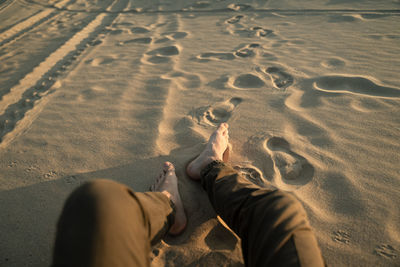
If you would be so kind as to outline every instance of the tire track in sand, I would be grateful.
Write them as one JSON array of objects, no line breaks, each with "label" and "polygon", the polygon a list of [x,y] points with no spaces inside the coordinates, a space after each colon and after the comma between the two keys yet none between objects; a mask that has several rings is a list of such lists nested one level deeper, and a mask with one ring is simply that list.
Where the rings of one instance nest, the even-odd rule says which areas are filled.
[{"label": "tire track in sand", "polygon": [[[19,38],[28,32],[60,13],[59,11],[52,9],[46,9],[24,20],[5,31],[0,34],[0,48],[6,44],[11,43]],[[58,7],[63,8],[76,0],[62,0],[55,5]]]},{"label": "tire track in sand", "polygon": [[[103,28],[111,24],[116,18],[117,14],[111,14],[101,13],[94,18],[90,23],[66,42],[50,55],[20,81],[20,83],[12,88],[8,94],[4,95],[0,103],[0,148],[4,148],[31,124],[34,119],[40,112],[48,99],[47,96],[57,89],[57,84],[54,78],[55,74],[61,68],[69,64],[75,59],[91,44],[95,44],[93,41]],[[122,10],[127,5],[127,1],[114,2],[111,6],[111,10]]]}]

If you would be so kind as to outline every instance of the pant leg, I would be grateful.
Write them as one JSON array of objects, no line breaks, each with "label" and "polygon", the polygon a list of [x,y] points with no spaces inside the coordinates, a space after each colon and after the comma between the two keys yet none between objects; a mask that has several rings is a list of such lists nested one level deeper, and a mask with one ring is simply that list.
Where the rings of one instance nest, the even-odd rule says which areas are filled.
[{"label": "pant leg", "polygon": [[217,213],[241,239],[243,254],[246,266],[324,266],[322,256],[317,242],[309,223],[304,209],[301,204],[292,194],[273,188],[263,188],[251,183],[232,168],[220,161],[214,161],[202,171],[202,184],[207,193],[212,204]]},{"label": "pant leg", "polygon": [[112,181],[99,179],[85,184],[74,191],[67,199],[58,223],[56,238],[53,254],[53,267],[70,266],[149,266],[151,245],[159,241],[168,231],[174,220],[175,211],[172,203],[167,196],[159,192],[138,193],[123,185]]}]

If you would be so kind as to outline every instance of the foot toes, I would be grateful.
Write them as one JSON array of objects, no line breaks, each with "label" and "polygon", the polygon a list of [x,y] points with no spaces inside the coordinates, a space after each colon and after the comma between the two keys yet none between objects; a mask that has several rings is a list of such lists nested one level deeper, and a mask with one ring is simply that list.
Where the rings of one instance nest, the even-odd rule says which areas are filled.
[{"label": "foot toes", "polygon": [[175,168],[173,164],[172,163],[167,161],[167,162],[164,163],[163,170],[165,174],[172,172],[175,172]]},{"label": "foot toes", "polygon": [[226,131],[228,128],[229,127],[227,123],[221,123],[218,127],[217,131]]},{"label": "foot toes", "polygon": [[223,136],[225,136],[225,137],[229,138],[229,134],[228,130],[226,130],[223,132]]}]

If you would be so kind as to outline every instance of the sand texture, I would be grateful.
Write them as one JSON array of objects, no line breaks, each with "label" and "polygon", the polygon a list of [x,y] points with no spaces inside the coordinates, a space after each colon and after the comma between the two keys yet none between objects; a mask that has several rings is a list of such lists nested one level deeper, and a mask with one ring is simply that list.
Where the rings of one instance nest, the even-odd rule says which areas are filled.
[{"label": "sand texture", "polygon": [[153,249],[152,266],[243,266],[239,239],[219,221],[200,185],[188,179],[184,171],[187,161],[200,152],[209,135],[220,122],[228,122],[233,150],[231,163],[250,180],[262,186],[274,185],[295,194],[305,206],[328,266],[400,266],[400,0],[371,1],[367,0],[269,0],[162,1],[104,0],[1,0],[0,8],[0,266],[49,266],[56,222],[65,199],[72,190],[85,181],[98,178],[106,178],[125,183],[137,191],[146,191],[159,173],[162,162],[168,160],[176,165],[182,197],[189,220],[187,230],[179,238],[167,238]]}]

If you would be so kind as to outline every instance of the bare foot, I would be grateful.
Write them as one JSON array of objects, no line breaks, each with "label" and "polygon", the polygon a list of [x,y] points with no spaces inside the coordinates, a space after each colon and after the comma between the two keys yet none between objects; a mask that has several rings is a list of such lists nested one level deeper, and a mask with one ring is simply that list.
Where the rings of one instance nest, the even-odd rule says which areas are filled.
[{"label": "bare foot", "polygon": [[229,145],[228,147],[229,138],[228,129],[229,125],[226,123],[221,123],[217,129],[210,137],[205,149],[201,153],[201,154],[188,165],[186,171],[190,178],[197,180],[201,179],[200,173],[203,168],[213,161],[218,160],[222,160],[226,162],[229,156]]},{"label": "bare foot", "polygon": [[156,191],[160,192],[164,194],[171,199],[175,206],[176,211],[174,224],[170,227],[169,233],[173,235],[177,235],[181,233],[186,228],[187,219],[184,210],[183,205],[178,189],[178,182],[177,177],[175,173],[175,169],[173,164],[169,162],[165,162],[163,166],[163,170],[155,182],[150,188],[151,191]]}]

